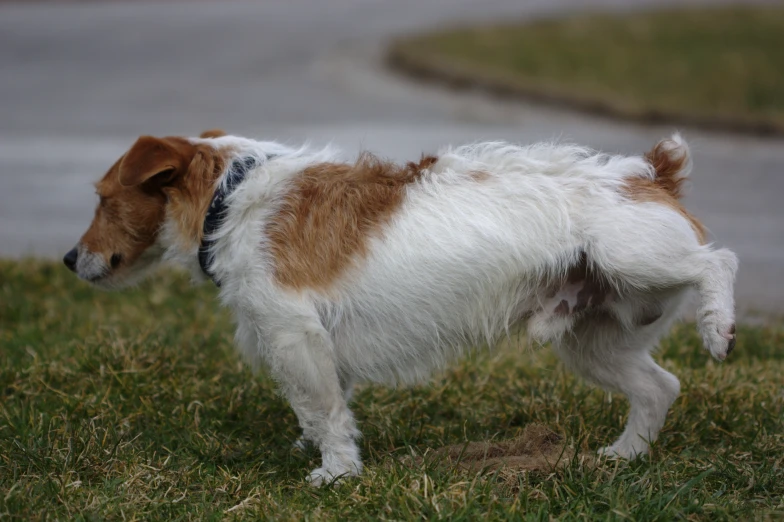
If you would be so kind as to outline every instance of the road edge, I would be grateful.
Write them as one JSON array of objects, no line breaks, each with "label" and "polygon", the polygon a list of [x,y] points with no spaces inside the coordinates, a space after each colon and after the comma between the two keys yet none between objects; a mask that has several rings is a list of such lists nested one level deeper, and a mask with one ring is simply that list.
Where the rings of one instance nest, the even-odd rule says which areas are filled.
[{"label": "road edge", "polygon": [[748,118],[650,109],[640,110],[629,107],[616,100],[587,96],[559,85],[551,85],[525,78],[480,70],[433,52],[423,52],[412,43],[422,36],[392,40],[385,51],[384,64],[394,71],[419,81],[439,85],[455,90],[477,90],[494,97],[529,102],[543,103],[559,108],[564,108],[592,115],[649,125],[681,125],[704,130],[765,137],[784,137],[784,123],[764,118]]}]

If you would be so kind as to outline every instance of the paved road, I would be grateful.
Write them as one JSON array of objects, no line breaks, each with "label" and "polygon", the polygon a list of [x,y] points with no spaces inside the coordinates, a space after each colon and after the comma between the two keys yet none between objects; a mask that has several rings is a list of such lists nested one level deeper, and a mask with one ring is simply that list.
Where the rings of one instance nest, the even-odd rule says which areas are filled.
[{"label": "paved road", "polygon": [[[140,133],[193,135],[206,128],[220,126],[234,133],[292,141],[333,142],[352,152],[364,147],[396,159],[408,159],[445,144],[480,139],[502,138],[524,142],[561,137],[611,151],[638,152],[646,149],[670,128],[644,128],[604,121],[547,108],[490,101],[477,94],[457,94],[411,83],[385,71],[378,60],[385,41],[393,36],[439,24],[563,13],[589,3],[579,0],[268,0],[241,2],[93,2],[78,4],[0,3],[0,256],[59,255],[74,243],[91,218],[94,199],[90,186]],[[784,165],[784,143],[687,131],[695,151],[694,189],[688,204],[722,243],[736,250],[741,258],[738,294],[740,306],[765,312],[784,312]],[[623,9],[656,2],[606,0],[590,2],[593,7]]]}]

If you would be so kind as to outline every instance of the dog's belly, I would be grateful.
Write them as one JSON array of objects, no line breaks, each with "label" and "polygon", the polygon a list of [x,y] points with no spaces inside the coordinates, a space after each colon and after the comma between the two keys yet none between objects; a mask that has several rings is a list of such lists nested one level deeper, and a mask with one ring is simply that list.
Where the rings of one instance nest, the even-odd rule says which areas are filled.
[{"label": "dog's belly", "polygon": [[[451,289],[440,292],[431,290],[431,294],[414,296],[413,288],[398,288],[402,291],[410,290],[411,304],[408,309],[401,308],[402,302],[389,300],[372,305],[363,299],[350,304],[344,303],[326,322],[333,340],[340,370],[363,380],[390,383],[399,382],[412,383],[424,380],[436,369],[441,368],[468,349],[494,345],[504,334],[512,334],[537,306],[536,300],[528,297],[528,291],[517,292],[514,287],[523,288],[528,284],[523,283],[492,291],[474,293],[468,284],[464,289]],[[413,301],[419,301],[419,305],[413,306]]]}]

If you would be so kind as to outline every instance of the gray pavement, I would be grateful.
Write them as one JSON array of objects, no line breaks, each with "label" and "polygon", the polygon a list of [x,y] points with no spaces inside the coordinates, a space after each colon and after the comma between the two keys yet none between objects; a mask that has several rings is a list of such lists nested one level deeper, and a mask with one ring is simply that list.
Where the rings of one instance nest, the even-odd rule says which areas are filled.
[{"label": "gray pavement", "polygon": [[[207,128],[220,127],[237,134],[292,142],[334,143],[353,153],[364,147],[397,160],[414,158],[441,145],[483,139],[505,139],[522,142],[558,138],[579,142],[612,152],[642,152],[672,128],[639,127],[538,106],[495,101],[474,93],[454,93],[410,82],[386,71],[379,61],[384,43],[394,36],[441,24],[550,15],[590,8],[625,9],[660,3],[655,1],[503,0],[269,0],[240,2],[117,2],[0,4],[0,257],[58,256],[73,245],[90,220],[95,202],[91,185],[140,134],[194,135]],[[688,206],[707,224],[718,242],[734,249],[741,257],[737,299],[742,310],[781,314],[784,307],[784,161],[784,142],[684,130],[694,149],[695,169]]]}]

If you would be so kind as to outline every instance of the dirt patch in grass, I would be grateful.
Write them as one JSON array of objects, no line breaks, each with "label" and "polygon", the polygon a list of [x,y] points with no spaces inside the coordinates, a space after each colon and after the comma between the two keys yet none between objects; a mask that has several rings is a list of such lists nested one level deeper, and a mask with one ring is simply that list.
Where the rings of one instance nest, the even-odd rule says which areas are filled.
[{"label": "dirt patch in grass", "polygon": [[434,451],[434,456],[449,464],[454,464],[470,470],[494,470],[502,468],[508,471],[533,471],[548,472],[563,466],[571,461],[575,454],[574,450],[566,445],[563,437],[541,424],[529,424],[518,437],[508,440],[489,442],[473,442],[451,445]]},{"label": "dirt patch in grass", "polygon": [[735,6],[731,7],[657,11],[619,15],[583,15],[561,19],[447,30],[400,39],[389,48],[388,61],[394,68],[423,79],[433,80],[458,88],[479,88],[498,95],[558,104],[591,112],[650,123],[665,122],[752,133],[784,135],[784,9],[780,6]]}]

